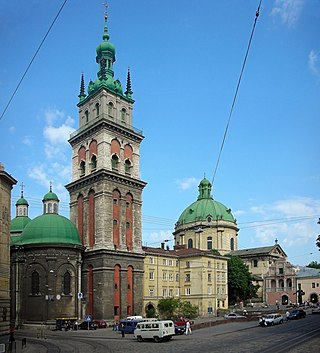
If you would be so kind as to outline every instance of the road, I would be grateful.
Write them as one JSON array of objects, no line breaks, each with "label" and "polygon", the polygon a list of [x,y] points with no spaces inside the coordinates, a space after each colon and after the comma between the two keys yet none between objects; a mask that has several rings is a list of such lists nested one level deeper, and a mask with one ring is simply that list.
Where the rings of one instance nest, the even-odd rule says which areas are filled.
[{"label": "road", "polygon": [[[133,335],[128,335],[124,338],[118,333],[109,328],[95,331],[67,331],[47,332],[45,338],[37,338],[38,332],[34,330],[18,330],[17,335],[16,353],[121,353],[125,352],[136,353],[196,353],[200,352],[207,353],[232,353],[267,353],[271,352],[312,353],[319,351],[320,343],[320,315],[309,315],[304,319],[285,322],[281,325],[260,328],[257,321],[239,322],[230,322],[220,325],[192,331],[192,335],[175,336],[171,341],[162,343],[146,342],[140,343],[133,339]],[[23,337],[27,337],[27,347],[21,350],[21,341]]]}]

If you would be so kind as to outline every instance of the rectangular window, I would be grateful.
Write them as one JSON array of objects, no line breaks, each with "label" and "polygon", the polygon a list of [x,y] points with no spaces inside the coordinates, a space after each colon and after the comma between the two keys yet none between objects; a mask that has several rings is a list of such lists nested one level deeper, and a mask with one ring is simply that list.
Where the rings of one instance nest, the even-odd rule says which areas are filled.
[{"label": "rectangular window", "polygon": [[208,273],[208,281],[211,282],[212,278],[211,273]]},{"label": "rectangular window", "polygon": [[315,283],[312,283],[312,288],[315,288]]},{"label": "rectangular window", "polygon": [[169,266],[173,266],[173,260],[171,258],[169,261]]},{"label": "rectangular window", "polygon": [[191,289],[192,288],[188,287],[186,288],[185,289],[185,295],[190,295],[191,293]]},{"label": "rectangular window", "polygon": [[163,280],[166,281],[167,281],[167,272],[163,271]]},{"label": "rectangular window", "polygon": [[222,262],[221,267],[223,269],[225,269],[225,264],[226,263]]},{"label": "rectangular window", "polygon": [[154,289],[150,288],[149,291],[149,296],[152,297],[154,296]]},{"label": "rectangular window", "polygon": [[179,265],[179,260],[176,260],[176,267],[180,266]]},{"label": "rectangular window", "polygon": [[174,277],[172,272],[170,272],[169,275],[169,281],[171,281],[172,282]]},{"label": "rectangular window", "polygon": [[163,265],[166,266],[167,264],[167,259],[163,259]]},{"label": "rectangular window", "polygon": [[220,269],[220,262],[217,262],[217,269]]},{"label": "rectangular window", "polygon": [[282,275],[284,273],[283,268],[279,268],[279,274]]},{"label": "rectangular window", "polygon": [[154,258],[152,257],[149,258],[149,263],[152,264],[154,264]]},{"label": "rectangular window", "polygon": [[176,273],[176,282],[179,282],[179,273]]},{"label": "rectangular window", "polygon": [[169,297],[173,297],[173,290],[171,287],[169,290]]},{"label": "rectangular window", "polygon": [[167,296],[167,289],[165,288],[163,288],[163,297],[166,298]]},{"label": "rectangular window", "polygon": [[190,262],[188,261],[186,261],[186,268],[190,268]]},{"label": "rectangular window", "polygon": [[211,265],[211,261],[208,261],[208,266],[210,269]]},{"label": "rectangular window", "polygon": [[176,296],[179,296],[179,288],[176,288]]},{"label": "rectangular window", "polygon": [[208,286],[208,293],[210,296],[211,292],[211,288],[212,287]]},{"label": "rectangular window", "polygon": [[190,274],[186,274],[185,276],[185,280],[186,282],[190,282]]},{"label": "rectangular window", "polygon": [[149,280],[154,280],[154,272],[149,272]]}]

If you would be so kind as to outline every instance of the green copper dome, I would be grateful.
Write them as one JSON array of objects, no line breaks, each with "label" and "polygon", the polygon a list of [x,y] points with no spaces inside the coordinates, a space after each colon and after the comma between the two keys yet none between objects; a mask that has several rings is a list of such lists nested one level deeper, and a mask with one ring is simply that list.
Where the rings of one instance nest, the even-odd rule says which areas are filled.
[{"label": "green copper dome", "polygon": [[22,233],[25,227],[31,220],[28,216],[18,216],[11,220],[10,227],[10,234],[17,233]]},{"label": "green copper dome", "polygon": [[21,199],[20,197],[16,203],[16,206],[22,205],[22,206],[26,205],[24,206],[29,206],[28,202],[27,201],[24,197],[21,197]]},{"label": "green copper dome", "polygon": [[48,213],[37,217],[27,224],[22,233],[19,242],[17,242],[17,245],[37,244],[52,243],[66,244],[81,245],[81,243],[78,231],[74,224],[69,220],[67,218],[54,213]]},{"label": "green copper dome", "polygon": [[178,226],[183,224],[196,222],[199,221],[211,221],[220,220],[229,221],[235,223],[235,220],[231,212],[231,209],[226,207],[221,203],[213,199],[211,195],[211,183],[205,178],[199,183],[199,194],[198,199],[185,209],[180,216],[177,223]]},{"label": "green copper dome", "polygon": [[60,201],[59,200],[56,194],[54,192],[53,193],[51,188],[50,186],[50,191],[46,194],[44,195],[43,200],[44,201],[52,200],[56,201]]}]

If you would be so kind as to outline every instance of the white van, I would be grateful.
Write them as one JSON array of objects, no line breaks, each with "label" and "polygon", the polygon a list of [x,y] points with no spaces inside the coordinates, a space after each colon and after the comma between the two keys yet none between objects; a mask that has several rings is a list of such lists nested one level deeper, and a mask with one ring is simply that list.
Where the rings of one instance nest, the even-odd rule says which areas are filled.
[{"label": "white van", "polygon": [[128,320],[142,320],[143,319],[142,316],[129,316],[125,319]]},{"label": "white van", "polygon": [[146,339],[152,339],[156,342],[160,342],[164,340],[170,340],[175,333],[175,329],[173,321],[169,320],[165,320],[163,321],[159,321],[139,322],[134,331],[134,337],[140,342]]}]

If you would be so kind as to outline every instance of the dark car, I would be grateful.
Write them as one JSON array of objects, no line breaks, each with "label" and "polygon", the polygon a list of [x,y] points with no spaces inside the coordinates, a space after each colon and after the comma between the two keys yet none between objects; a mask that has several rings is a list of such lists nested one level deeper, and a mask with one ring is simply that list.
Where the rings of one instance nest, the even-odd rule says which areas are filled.
[{"label": "dark car", "polygon": [[288,316],[288,320],[304,318],[306,317],[306,312],[302,309],[298,309],[291,311]]},{"label": "dark car", "polygon": [[97,325],[92,321],[88,322],[90,321],[84,321],[78,325],[78,329],[87,330],[95,330],[97,329]]},{"label": "dark car", "polygon": [[176,335],[180,335],[185,333],[185,326],[178,325],[174,324],[175,329],[175,333]]}]

